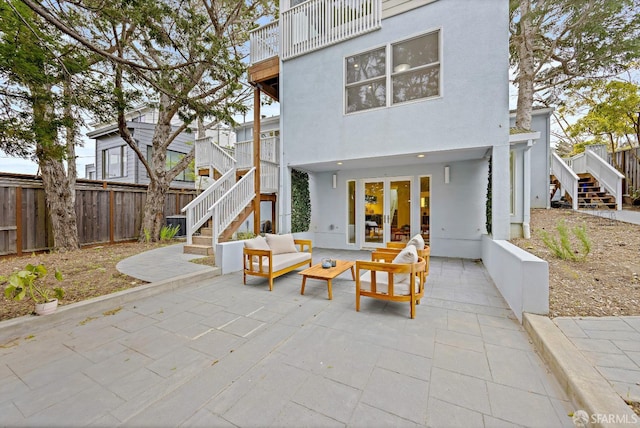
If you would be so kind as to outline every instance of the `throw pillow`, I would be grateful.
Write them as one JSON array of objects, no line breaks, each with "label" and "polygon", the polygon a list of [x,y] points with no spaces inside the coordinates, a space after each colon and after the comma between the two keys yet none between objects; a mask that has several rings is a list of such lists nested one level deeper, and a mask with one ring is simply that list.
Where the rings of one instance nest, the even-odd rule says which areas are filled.
[{"label": "throw pillow", "polygon": [[267,250],[271,250],[267,242],[264,237],[260,236],[250,239],[244,240],[244,246],[249,249]]},{"label": "throw pillow", "polygon": [[408,246],[412,245],[413,246],[417,249],[421,250],[425,248],[425,243],[423,238],[421,234],[417,234],[409,240],[406,245]]},{"label": "throw pillow", "polygon": [[[418,261],[418,257],[416,247],[412,245],[408,245],[397,254],[392,263],[407,264],[415,263]],[[409,274],[394,274],[394,282],[404,282],[409,278]]]},{"label": "throw pillow", "polygon": [[278,235],[274,234],[266,234],[266,241],[273,252],[273,255],[289,253],[293,253],[298,252],[294,241],[293,235],[291,234]]}]

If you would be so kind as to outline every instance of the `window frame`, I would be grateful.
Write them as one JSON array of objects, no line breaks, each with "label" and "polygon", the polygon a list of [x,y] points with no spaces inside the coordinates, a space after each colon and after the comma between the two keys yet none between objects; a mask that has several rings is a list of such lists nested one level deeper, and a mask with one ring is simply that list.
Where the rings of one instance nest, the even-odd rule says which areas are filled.
[{"label": "window frame", "polygon": [[[127,153],[126,149],[127,145],[121,145],[102,149],[102,179],[104,180],[127,177],[128,176]],[[110,167],[109,154],[110,152],[119,149],[119,175],[110,175]]]},{"label": "window frame", "polygon": [[[194,183],[196,179],[192,180],[187,178],[187,175],[189,167],[186,168],[173,178],[173,181],[177,181],[190,183]],[[173,150],[167,149],[166,153],[167,157],[166,156],[165,166],[168,170],[172,167],[168,166],[171,165],[171,154],[173,154],[184,157],[188,153],[184,153]],[[146,154],[147,161],[150,163],[153,149],[153,145],[147,145]],[[176,162],[180,162],[180,158],[176,161]],[[193,172],[195,176],[195,171],[193,171]]]},{"label": "window frame", "polygon": [[[442,98],[443,62],[442,54],[443,38],[443,32],[441,27],[437,27],[414,35],[393,41],[351,54],[343,57],[343,114],[348,115],[413,103]],[[438,60],[435,62],[414,67],[407,70],[396,72],[393,71],[393,47],[400,44],[426,36],[437,33],[437,39]],[[414,98],[410,100],[395,102],[393,100],[393,89],[394,77],[421,70],[425,70],[436,65],[438,69],[438,94],[425,97]],[[378,50],[385,47],[385,72],[384,76],[378,77],[356,82],[347,83],[347,59]],[[379,80],[384,77],[385,85],[385,103],[381,106],[352,111],[348,111],[348,98],[347,94],[348,88],[360,85],[367,82]]]}]

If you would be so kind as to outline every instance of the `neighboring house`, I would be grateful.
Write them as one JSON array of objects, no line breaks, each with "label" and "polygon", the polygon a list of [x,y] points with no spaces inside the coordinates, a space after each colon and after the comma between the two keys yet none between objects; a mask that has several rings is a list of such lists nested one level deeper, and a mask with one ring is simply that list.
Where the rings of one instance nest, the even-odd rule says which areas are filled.
[{"label": "neighboring house", "polygon": [[[141,184],[149,184],[148,173],[137,155],[119,135],[118,126],[114,124],[88,132],[87,137],[96,139],[96,160],[95,167],[97,180],[101,180],[126,183]],[[133,121],[128,121],[127,125],[140,150],[149,159],[151,155],[152,145],[151,143],[156,124]],[[168,167],[176,163],[193,148],[194,134],[181,133],[171,144],[167,153],[167,161]],[[179,174],[170,185],[176,188],[194,188],[195,175],[188,169]]]},{"label": "neighboring house", "polygon": [[91,163],[93,164],[89,164],[85,165],[85,176],[84,178],[92,180],[96,180],[96,170],[95,163]]},{"label": "neighboring house", "polygon": [[[113,181],[138,184],[149,184],[148,175],[144,166],[135,153],[121,138],[116,123],[96,123],[93,130],[86,135],[96,139],[96,162],[93,166],[93,174],[92,179]],[[142,106],[129,112],[125,116],[129,128],[141,151],[149,158],[151,152],[152,138],[158,118],[158,110],[152,107]],[[169,147],[167,155],[167,163],[168,167],[178,162],[180,158],[191,151],[196,135],[192,132],[183,132]],[[222,147],[233,147],[236,141],[235,133],[229,126],[219,124],[206,131],[206,135]],[[193,188],[196,177],[193,170],[187,169],[179,174],[170,186],[178,188]],[[171,123],[175,127],[179,126],[180,122],[176,119]]]},{"label": "neighboring house", "polygon": [[550,125],[553,108],[533,108],[531,130],[520,130],[514,129],[515,119],[515,111],[510,111],[510,124],[511,128],[510,141],[511,145],[510,166],[510,177],[511,195],[510,199],[511,231],[511,237],[530,237],[530,208],[550,208],[550,164],[551,160]]}]

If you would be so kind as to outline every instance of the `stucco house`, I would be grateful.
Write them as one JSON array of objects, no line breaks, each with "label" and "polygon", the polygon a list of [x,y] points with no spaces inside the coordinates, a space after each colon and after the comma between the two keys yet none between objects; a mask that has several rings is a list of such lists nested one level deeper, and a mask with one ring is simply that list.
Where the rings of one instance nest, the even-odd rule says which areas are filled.
[{"label": "stucco house", "polygon": [[[490,275],[519,318],[523,311],[545,313],[548,309],[548,264],[506,242],[513,233],[524,230],[524,203],[518,212],[516,198],[533,198],[513,189],[514,158],[525,160],[523,148],[541,137],[534,131],[511,137],[508,102],[509,9],[507,0],[480,2],[461,0],[282,0],[280,20],[252,31],[249,81],[254,87],[253,158],[260,161],[238,169],[221,155],[202,156],[195,163],[211,163],[232,182],[225,184],[222,178],[202,195],[202,201],[218,192],[218,198],[206,216],[198,216],[196,202],[186,210],[189,229],[193,231],[212,217],[217,261],[229,260],[217,252],[225,250],[219,239],[259,212],[266,176],[260,126],[260,95],[267,94],[280,102],[279,143],[275,151],[276,181],[268,186],[276,200],[276,228],[279,233],[291,232],[291,198],[292,170],[308,173],[312,223],[306,234],[317,247],[341,249],[371,249],[421,233],[430,244],[432,256],[482,259]],[[223,187],[248,187],[246,194],[223,195]],[[216,149],[204,145],[201,155]],[[260,222],[254,219],[254,231],[259,231]]]}]

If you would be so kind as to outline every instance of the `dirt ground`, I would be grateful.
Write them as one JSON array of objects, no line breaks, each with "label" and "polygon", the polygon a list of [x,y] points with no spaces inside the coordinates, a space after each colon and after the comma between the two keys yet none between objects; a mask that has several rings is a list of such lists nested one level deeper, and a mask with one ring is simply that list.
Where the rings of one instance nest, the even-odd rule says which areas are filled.
[{"label": "dirt ground", "polygon": [[[145,284],[145,282],[132,278],[117,271],[116,265],[120,260],[142,252],[176,242],[150,243],[129,242],[112,245],[97,246],[66,253],[47,253],[31,254],[20,257],[0,257],[0,276],[7,276],[16,270],[22,269],[28,264],[36,265],[42,263],[48,269],[48,274],[44,281],[52,286],[61,286],[65,292],[65,296],[59,304],[64,305],[115,292]],[[0,300],[0,321],[32,313],[34,305],[32,299],[27,299],[17,302],[7,299],[2,292]],[[196,259],[194,262],[213,265],[213,256],[201,259]],[[60,270],[63,276],[63,281],[59,283],[53,278],[55,269]],[[4,285],[0,285],[0,289],[4,291]]]},{"label": "dirt ground", "polygon": [[[550,290],[550,317],[567,316],[621,316],[640,315],[640,226],[615,220],[615,211],[611,212],[607,219],[565,209],[532,210],[531,227],[531,240],[516,239],[512,243],[549,262]],[[570,231],[577,226],[585,226],[591,245],[591,250],[584,260],[573,261],[558,259],[542,240],[543,231],[559,238],[557,226],[563,220]],[[581,245],[572,232],[569,232],[572,248],[581,254]]]}]

